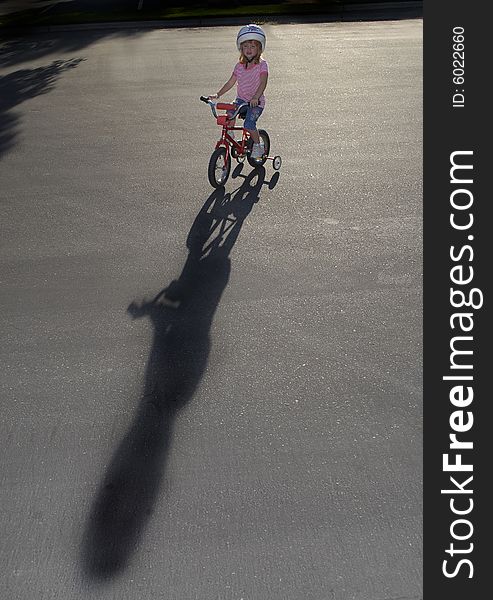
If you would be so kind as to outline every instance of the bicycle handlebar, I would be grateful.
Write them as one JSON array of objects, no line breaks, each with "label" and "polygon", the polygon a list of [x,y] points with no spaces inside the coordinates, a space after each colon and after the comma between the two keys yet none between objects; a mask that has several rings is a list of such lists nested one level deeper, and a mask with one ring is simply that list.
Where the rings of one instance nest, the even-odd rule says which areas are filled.
[{"label": "bicycle handlebar", "polygon": [[[202,96],[201,95],[200,100],[209,105],[214,116],[215,117],[217,118],[216,105],[215,103],[211,101],[208,97]],[[239,104],[235,110],[229,117],[231,119],[235,119],[241,109],[246,106],[250,106],[248,102],[244,102],[240,104]]]}]

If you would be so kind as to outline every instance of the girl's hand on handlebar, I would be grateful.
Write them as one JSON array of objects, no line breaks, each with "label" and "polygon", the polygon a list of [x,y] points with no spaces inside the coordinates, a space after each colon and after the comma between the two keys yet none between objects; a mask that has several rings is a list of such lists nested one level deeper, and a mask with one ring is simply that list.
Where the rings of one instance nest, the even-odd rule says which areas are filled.
[{"label": "girl's hand on handlebar", "polygon": [[217,94],[213,94],[208,96],[209,100],[214,100],[219,98],[218,94],[216,93]]}]

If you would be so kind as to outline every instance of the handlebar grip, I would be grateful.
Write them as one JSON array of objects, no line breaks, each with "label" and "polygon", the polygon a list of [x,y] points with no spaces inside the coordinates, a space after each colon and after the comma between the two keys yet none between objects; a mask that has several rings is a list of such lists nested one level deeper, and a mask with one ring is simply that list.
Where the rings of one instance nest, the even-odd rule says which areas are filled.
[{"label": "handlebar grip", "polygon": [[202,97],[201,95],[200,100],[206,103],[210,102],[209,101],[209,99],[207,97],[203,96]]}]

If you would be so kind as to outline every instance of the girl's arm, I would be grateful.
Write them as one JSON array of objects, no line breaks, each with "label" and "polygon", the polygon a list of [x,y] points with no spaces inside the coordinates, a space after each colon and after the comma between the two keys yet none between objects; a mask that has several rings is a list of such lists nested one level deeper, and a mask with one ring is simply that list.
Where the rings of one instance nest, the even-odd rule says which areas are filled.
[{"label": "girl's arm", "polygon": [[268,77],[268,73],[261,73],[260,76],[260,82],[259,86],[256,91],[255,95],[253,97],[250,102],[250,106],[254,107],[258,105],[259,99],[263,93],[267,85]]},{"label": "girl's arm", "polygon": [[237,79],[235,75],[233,74],[230,78],[221,88],[215,95],[211,96],[208,97],[210,98],[214,98],[212,97],[218,98],[224,94],[232,88],[236,83]]}]

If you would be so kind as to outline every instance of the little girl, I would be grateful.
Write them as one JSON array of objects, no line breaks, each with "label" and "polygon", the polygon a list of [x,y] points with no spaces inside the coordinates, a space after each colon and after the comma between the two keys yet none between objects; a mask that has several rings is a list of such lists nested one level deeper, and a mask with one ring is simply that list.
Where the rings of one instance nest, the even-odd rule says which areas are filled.
[{"label": "little girl", "polygon": [[[237,97],[234,104],[239,104],[245,102],[249,103],[245,119],[244,128],[248,130],[254,142],[251,155],[252,158],[261,158],[265,151],[257,130],[256,122],[265,107],[265,98],[263,93],[267,85],[268,75],[268,64],[262,57],[266,42],[266,37],[262,28],[254,23],[241,28],[237,36],[237,47],[240,52],[239,62],[235,66],[231,77],[216,94],[209,96],[209,99],[217,99],[228,91],[237,83]],[[230,123],[234,126],[234,120]]]}]

